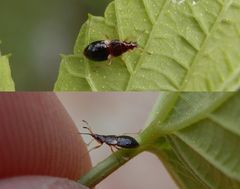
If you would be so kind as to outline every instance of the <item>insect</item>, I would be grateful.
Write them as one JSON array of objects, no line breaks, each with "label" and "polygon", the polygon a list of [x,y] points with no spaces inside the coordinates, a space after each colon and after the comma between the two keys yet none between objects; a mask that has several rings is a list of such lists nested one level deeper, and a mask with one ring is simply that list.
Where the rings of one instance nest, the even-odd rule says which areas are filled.
[{"label": "insect", "polygon": [[[130,50],[132,50],[138,47],[138,44],[135,42],[129,42],[117,40],[99,40],[101,41],[96,41],[91,43],[85,48],[84,53],[85,57],[86,57],[91,60],[96,61],[102,61],[111,60],[112,57],[116,57],[120,56],[124,53]],[[111,61],[108,63],[111,64]]]},{"label": "insect", "polygon": [[[88,127],[82,127],[90,132],[88,133],[79,133],[82,134],[89,135],[99,143],[99,145],[95,147],[90,150],[91,151],[100,147],[105,143],[106,144],[109,146],[110,146],[112,152],[114,152],[113,147],[117,149],[118,150],[121,148],[137,148],[139,145],[139,143],[132,137],[124,135],[119,136],[113,135],[102,135],[93,133],[91,129]],[[85,122],[88,126],[88,124],[84,119],[83,122]]]}]

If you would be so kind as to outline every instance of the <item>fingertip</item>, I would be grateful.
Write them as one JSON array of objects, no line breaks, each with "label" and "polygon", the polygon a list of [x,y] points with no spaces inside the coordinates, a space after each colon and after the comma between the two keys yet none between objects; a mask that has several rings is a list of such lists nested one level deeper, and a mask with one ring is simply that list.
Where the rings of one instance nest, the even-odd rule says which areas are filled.
[{"label": "fingertip", "polygon": [[14,177],[0,180],[0,189],[46,189],[88,189],[88,188],[78,183],[68,179],[55,177],[43,176],[23,176],[21,177]]},{"label": "fingertip", "polygon": [[88,156],[81,157],[88,152],[81,138],[81,135],[72,135],[72,133],[77,133],[78,131],[74,123],[59,100],[54,93],[5,93],[0,95],[0,100],[1,104],[0,109],[0,144],[0,155],[0,178],[11,177],[25,175],[46,175],[67,178],[75,180],[85,173],[91,166],[90,160]]}]

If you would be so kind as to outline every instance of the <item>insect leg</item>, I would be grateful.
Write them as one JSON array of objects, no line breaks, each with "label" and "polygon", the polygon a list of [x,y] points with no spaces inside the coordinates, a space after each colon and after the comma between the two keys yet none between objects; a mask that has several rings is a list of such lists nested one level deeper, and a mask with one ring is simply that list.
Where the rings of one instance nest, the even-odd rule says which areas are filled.
[{"label": "insect leg", "polygon": [[111,148],[112,153],[114,153],[113,146],[110,145],[110,150]]},{"label": "insect leg", "polygon": [[122,149],[116,146],[112,146],[118,150]]},{"label": "insect leg", "polygon": [[86,145],[88,146],[96,139],[92,138],[94,139],[90,139],[92,140],[88,143]]},{"label": "insect leg", "polygon": [[121,148],[118,148],[118,147],[114,145],[110,145],[110,148],[113,153],[115,152],[114,149],[114,148],[118,150]]},{"label": "insect leg", "polygon": [[148,51],[147,51],[141,47],[138,47],[138,48],[141,52],[142,53],[147,53],[148,55],[152,55],[154,53],[152,53]]},{"label": "insect leg", "polygon": [[109,145],[112,152],[114,153],[114,151],[115,153],[114,148],[118,150],[122,149],[120,148],[115,145]]},{"label": "insect leg", "polygon": [[100,144],[92,148],[88,151],[90,154],[91,151],[100,147],[104,144],[102,143],[100,143]]},{"label": "insect leg", "polygon": [[106,63],[110,66],[112,63],[112,58],[113,58],[110,54],[108,57],[108,63]]}]

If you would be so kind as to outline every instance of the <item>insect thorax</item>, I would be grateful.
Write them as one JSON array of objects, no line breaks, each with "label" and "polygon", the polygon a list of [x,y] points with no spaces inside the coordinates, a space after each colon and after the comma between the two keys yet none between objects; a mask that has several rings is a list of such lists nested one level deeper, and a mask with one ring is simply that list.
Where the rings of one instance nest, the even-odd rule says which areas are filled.
[{"label": "insect thorax", "polygon": [[110,136],[105,136],[105,143],[111,145],[117,145],[118,141],[117,142],[117,137],[114,135],[108,135]]}]

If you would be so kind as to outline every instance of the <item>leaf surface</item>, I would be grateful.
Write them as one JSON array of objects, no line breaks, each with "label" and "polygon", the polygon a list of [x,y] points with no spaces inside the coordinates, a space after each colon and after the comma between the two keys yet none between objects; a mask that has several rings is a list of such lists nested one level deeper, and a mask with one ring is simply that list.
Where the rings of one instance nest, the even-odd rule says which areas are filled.
[{"label": "leaf surface", "polygon": [[[74,90],[109,91],[137,91],[151,90],[182,91],[234,91],[238,89],[240,84],[240,18],[240,0],[234,0],[140,0],[116,0],[108,6],[104,17],[89,16],[88,20],[82,27],[76,42],[73,55],[63,56],[58,78],[55,87],[56,91]],[[112,60],[112,65],[108,67],[107,62],[96,62],[90,61],[83,57],[83,50],[90,42],[107,39],[105,38],[137,41],[140,47],[134,51],[128,52],[121,56]]]},{"label": "leaf surface", "polygon": [[13,80],[12,81],[11,70],[9,64],[8,56],[1,56],[1,53],[0,56],[0,91],[15,91],[15,86]]},{"label": "leaf surface", "polygon": [[148,150],[156,154],[163,162],[170,173],[181,188],[192,189],[192,188],[201,189],[225,189],[227,188],[236,189],[240,188],[240,136],[240,92],[234,93],[174,93],[161,95],[159,101],[154,110],[150,121],[151,125],[141,134],[142,144]]}]

